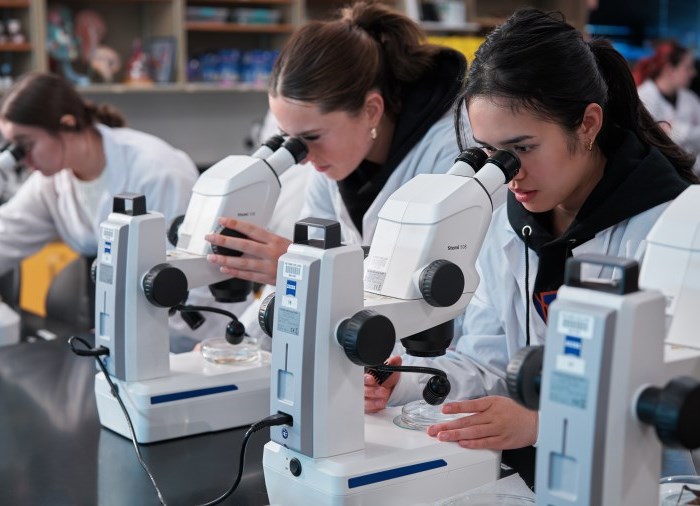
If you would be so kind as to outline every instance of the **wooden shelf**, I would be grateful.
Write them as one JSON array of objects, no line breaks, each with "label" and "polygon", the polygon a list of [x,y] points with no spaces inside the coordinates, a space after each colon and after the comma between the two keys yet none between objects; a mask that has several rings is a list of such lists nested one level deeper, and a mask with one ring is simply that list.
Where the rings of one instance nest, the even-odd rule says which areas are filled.
[{"label": "wooden shelf", "polygon": [[187,31],[193,32],[197,31],[202,32],[224,32],[247,33],[290,33],[294,30],[294,26],[290,24],[247,24],[231,23],[211,22],[189,21],[185,24]]},{"label": "wooden shelf", "polygon": [[29,8],[29,0],[0,0],[0,8]]},{"label": "wooden shelf", "polygon": [[188,93],[211,92],[226,92],[243,93],[254,92],[259,93],[268,91],[266,86],[240,84],[234,85],[230,85],[215,83],[155,83],[151,85],[130,85],[122,83],[115,83],[113,84],[98,84],[79,87],[77,88],[81,93],[92,94],[106,93],[115,94],[163,93]]},{"label": "wooden shelf", "polygon": [[8,44],[0,44],[0,52],[27,52],[32,50],[32,44],[27,42],[26,43],[18,44],[6,43]]}]

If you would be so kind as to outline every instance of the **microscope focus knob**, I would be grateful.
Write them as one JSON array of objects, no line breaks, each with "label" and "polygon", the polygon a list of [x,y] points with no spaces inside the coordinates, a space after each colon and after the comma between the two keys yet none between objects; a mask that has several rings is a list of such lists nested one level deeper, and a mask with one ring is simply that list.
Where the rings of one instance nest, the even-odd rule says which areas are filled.
[{"label": "microscope focus knob", "polygon": [[176,248],[179,237],[179,231],[180,227],[184,221],[185,217],[184,215],[180,215],[173,219],[168,229],[167,236],[169,243]]},{"label": "microscope focus knob", "polygon": [[181,270],[174,267],[166,263],[155,265],[144,276],[142,284],[146,298],[155,306],[166,308],[172,307],[180,303],[186,299],[188,292],[188,284],[186,276]]},{"label": "microscope focus knob", "polygon": [[97,276],[97,271],[99,260],[99,258],[95,258],[92,263],[91,266],[90,271],[90,275],[93,285],[96,284]]},{"label": "microscope focus knob", "polygon": [[394,346],[396,336],[394,326],[388,318],[371,310],[361,310],[350,318],[345,320],[339,325],[336,336],[339,343],[343,348],[347,356],[353,363],[363,366],[373,366],[381,364],[389,357]]},{"label": "microscope focus knob", "polygon": [[434,261],[425,268],[421,273],[419,279],[419,285],[420,291],[426,302],[432,306],[437,307],[449,307],[456,303],[464,293],[465,279],[461,269],[456,264],[444,259],[440,259]]},{"label": "microscope focus knob", "polygon": [[664,388],[649,387],[642,391],[636,403],[636,412],[640,421],[655,427],[657,435],[662,443],[672,447],[681,447],[689,449],[695,449],[700,447],[700,395],[700,382],[690,377],[680,377],[672,379]]},{"label": "microscope focus knob", "polygon": [[539,408],[540,396],[540,391],[544,353],[544,346],[530,346],[521,349],[512,357],[507,366],[506,379],[507,386],[510,397],[529,409],[536,410]]},{"label": "microscope focus knob", "polygon": [[274,310],[275,302],[275,292],[263,299],[258,312],[258,322],[262,330],[267,336],[272,337],[273,331]]}]

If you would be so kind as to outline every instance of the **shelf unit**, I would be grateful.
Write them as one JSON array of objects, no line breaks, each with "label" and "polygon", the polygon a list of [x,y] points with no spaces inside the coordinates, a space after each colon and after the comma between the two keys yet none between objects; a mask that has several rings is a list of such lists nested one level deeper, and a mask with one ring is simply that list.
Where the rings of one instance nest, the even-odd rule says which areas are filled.
[{"label": "shelf unit", "polygon": [[[0,44],[0,63],[11,61],[14,76],[32,70],[52,70],[52,66],[46,50],[47,26],[47,14],[55,7],[61,5],[68,7],[74,14],[84,8],[98,12],[108,24],[106,36],[101,43],[116,50],[122,60],[122,68],[116,77],[116,83],[94,84],[81,88],[87,93],[113,93],[118,94],[164,92],[219,92],[223,91],[258,92],[264,91],[264,85],[225,84],[188,82],[187,75],[188,61],[192,55],[224,48],[236,48],[242,51],[254,49],[279,50],[293,31],[307,19],[322,19],[347,3],[346,0],[0,0],[0,20],[16,16],[21,22],[28,41],[22,44]],[[447,24],[424,22],[425,31],[433,35],[482,35],[519,7],[531,5],[547,10],[561,10],[572,24],[582,27],[588,18],[584,0],[461,0],[465,3],[466,21]],[[145,48],[151,39],[167,37],[174,42],[172,82],[152,84],[148,86],[123,84],[127,63],[132,52],[134,38],[141,38]],[[227,19],[220,21],[187,20],[187,7],[223,8],[233,13],[241,9],[271,9],[280,12],[280,21],[274,24],[240,23]],[[416,3],[409,7],[409,2],[418,0],[386,0],[388,4],[406,12],[416,9]]]}]

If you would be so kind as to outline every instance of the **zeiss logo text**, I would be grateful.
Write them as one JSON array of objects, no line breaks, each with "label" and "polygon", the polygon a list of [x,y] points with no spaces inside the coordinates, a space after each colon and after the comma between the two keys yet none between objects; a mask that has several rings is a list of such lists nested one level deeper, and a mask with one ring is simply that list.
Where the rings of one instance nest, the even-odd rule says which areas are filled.
[{"label": "zeiss logo text", "polygon": [[287,280],[286,289],[286,290],[285,294],[294,297],[296,296],[296,281],[291,280]]}]

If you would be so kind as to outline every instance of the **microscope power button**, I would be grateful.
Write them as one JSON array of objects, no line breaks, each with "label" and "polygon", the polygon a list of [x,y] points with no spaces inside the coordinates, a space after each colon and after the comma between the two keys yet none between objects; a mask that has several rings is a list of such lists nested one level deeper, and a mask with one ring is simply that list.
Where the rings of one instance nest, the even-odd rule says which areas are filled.
[{"label": "microscope power button", "polygon": [[292,458],[289,464],[289,469],[291,473],[293,476],[298,477],[301,473],[302,469],[301,462],[296,458]]}]

